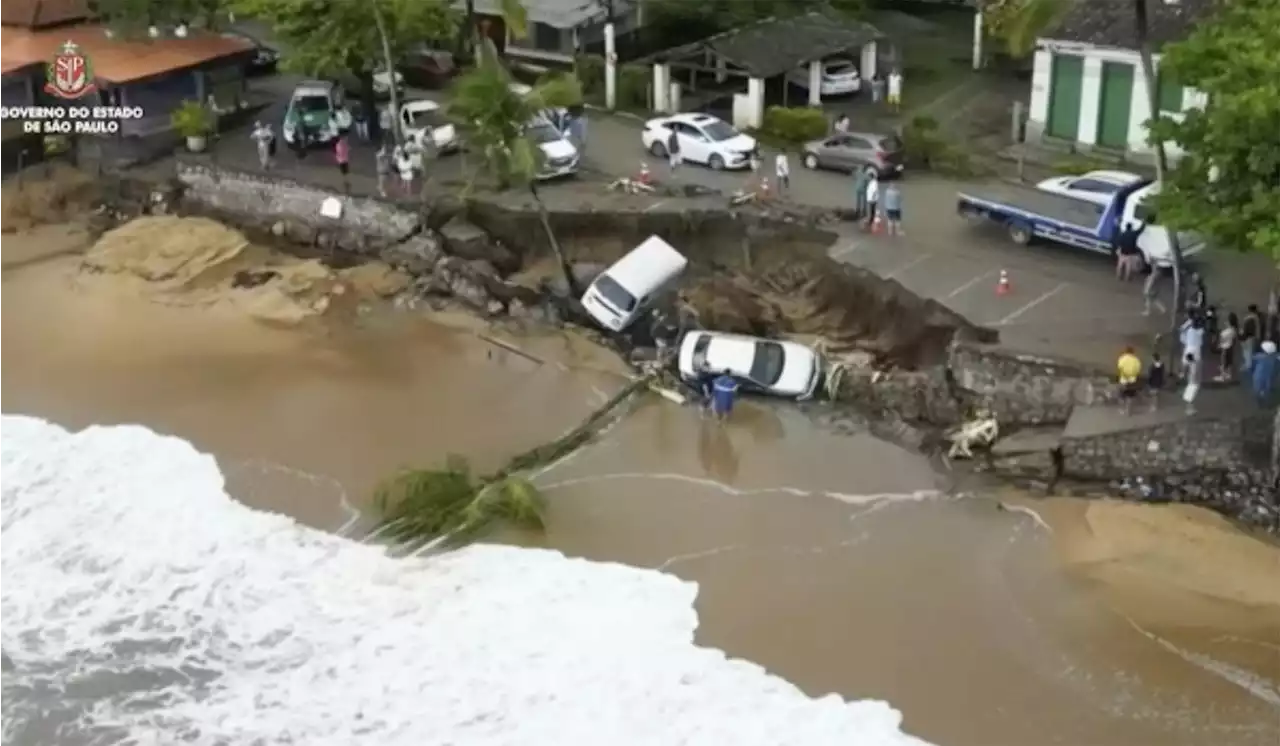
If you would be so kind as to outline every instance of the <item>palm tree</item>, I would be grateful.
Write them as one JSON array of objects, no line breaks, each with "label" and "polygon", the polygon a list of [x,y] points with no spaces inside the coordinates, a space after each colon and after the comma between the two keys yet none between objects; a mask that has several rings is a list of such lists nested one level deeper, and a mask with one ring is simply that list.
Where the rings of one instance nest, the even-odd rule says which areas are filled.
[{"label": "palm tree", "polygon": [[484,39],[481,46],[483,62],[456,81],[448,111],[460,130],[469,151],[478,155],[499,188],[522,187],[528,190],[535,203],[545,234],[559,264],[570,293],[576,297],[579,293],[571,268],[553,231],[546,208],[539,195],[537,177],[542,168],[542,151],[526,135],[528,123],[544,120],[542,113],[548,109],[574,106],[582,102],[582,91],[578,80],[572,75],[555,76],[526,94],[513,89],[513,79],[500,61],[490,40]]},{"label": "palm tree", "polygon": [[[1148,11],[1148,0],[1133,0],[1135,32],[1143,74],[1150,115],[1153,120],[1160,116],[1158,93],[1158,84],[1149,36],[1150,21]],[[1177,231],[1168,229],[1174,289],[1170,312],[1170,341],[1173,347],[1173,360],[1178,358],[1178,330],[1182,293],[1183,255]],[[1169,167],[1165,142],[1156,139],[1152,144],[1155,154],[1157,183],[1164,186]]]}]

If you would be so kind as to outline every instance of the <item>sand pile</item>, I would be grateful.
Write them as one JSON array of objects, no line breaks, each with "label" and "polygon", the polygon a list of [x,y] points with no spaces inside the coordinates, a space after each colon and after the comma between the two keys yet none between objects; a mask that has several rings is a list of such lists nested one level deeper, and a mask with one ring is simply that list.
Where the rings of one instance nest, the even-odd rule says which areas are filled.
[{"label": "sand pile", "polygon": [[84,257],[85,268],[142,291],[157,301],[176,304],[228,307],[264,321],[292,324],[325,313],[337,298],[356,300],[371,297],[387,297],[405,288],[408,278],[384,265],[374,263],[336,272],[317,259],[301,260],[251,243],[242,233],[210,219],[193,217],[153,216],[137,218],[103,235]]}]

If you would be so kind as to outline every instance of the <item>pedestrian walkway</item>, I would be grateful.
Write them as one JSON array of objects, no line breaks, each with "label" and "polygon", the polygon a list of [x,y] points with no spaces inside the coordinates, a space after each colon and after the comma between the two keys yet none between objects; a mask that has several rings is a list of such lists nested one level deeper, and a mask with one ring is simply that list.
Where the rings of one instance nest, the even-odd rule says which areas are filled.
[{"label": "pedestrian walkway", "polygon": [[1204,388],[1196,399],[1196,414],[1188,415],[1180,395],[1181,389],[1163,392],[1160,407],[1151,412],[1147,400],[1140,398],[1135,401],[1131,415],[1126,415],[1118,404],[1106,405],[1078,406],[1074,408],[1063,432],[1063,439],[1080,439],[1133,430],[1139,430],[1185,420],[1209,420],[1239,417],[1261,410],[1242,386]]}]

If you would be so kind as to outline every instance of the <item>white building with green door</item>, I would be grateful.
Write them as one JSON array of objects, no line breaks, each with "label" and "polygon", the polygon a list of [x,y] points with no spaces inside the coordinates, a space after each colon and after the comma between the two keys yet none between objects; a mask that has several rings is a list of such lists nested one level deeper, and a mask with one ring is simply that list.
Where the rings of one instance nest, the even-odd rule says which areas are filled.
[{"label": "white building with green door", "polygon": [[[1068,143],[1083,151],[1098,150],[1142,157],[1151,154],[1146,123],[1152,118],[1134,32],[1132,0],[1079,0],[1047,37],[1039,40],[1035,55],[1027,134],[1028,141]],[[1156,50],[1158,101],[1161,114],[1176,116],[1190,108],[1204,106],[1204,96],[1159,73],[1159,47],[1184,37],[1197,21],[1209,15],[1212,0],[1180,0],[1174,4],[1160,0],[1149,0],[1150,38]],[[1168,151],[1177,156],[1176,145]]]}]

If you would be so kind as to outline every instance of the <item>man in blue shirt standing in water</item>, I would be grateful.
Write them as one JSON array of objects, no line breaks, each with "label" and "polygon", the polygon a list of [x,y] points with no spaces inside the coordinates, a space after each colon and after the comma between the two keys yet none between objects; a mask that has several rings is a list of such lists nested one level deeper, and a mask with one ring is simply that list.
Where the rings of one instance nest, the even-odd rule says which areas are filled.
[{"label": "man in blue shirt standing in water", "polygon": [[711,400],[711,410],[720,419],[726,419],[731,412],[739,389],[739,384],[726,369],[712,381]]}]

